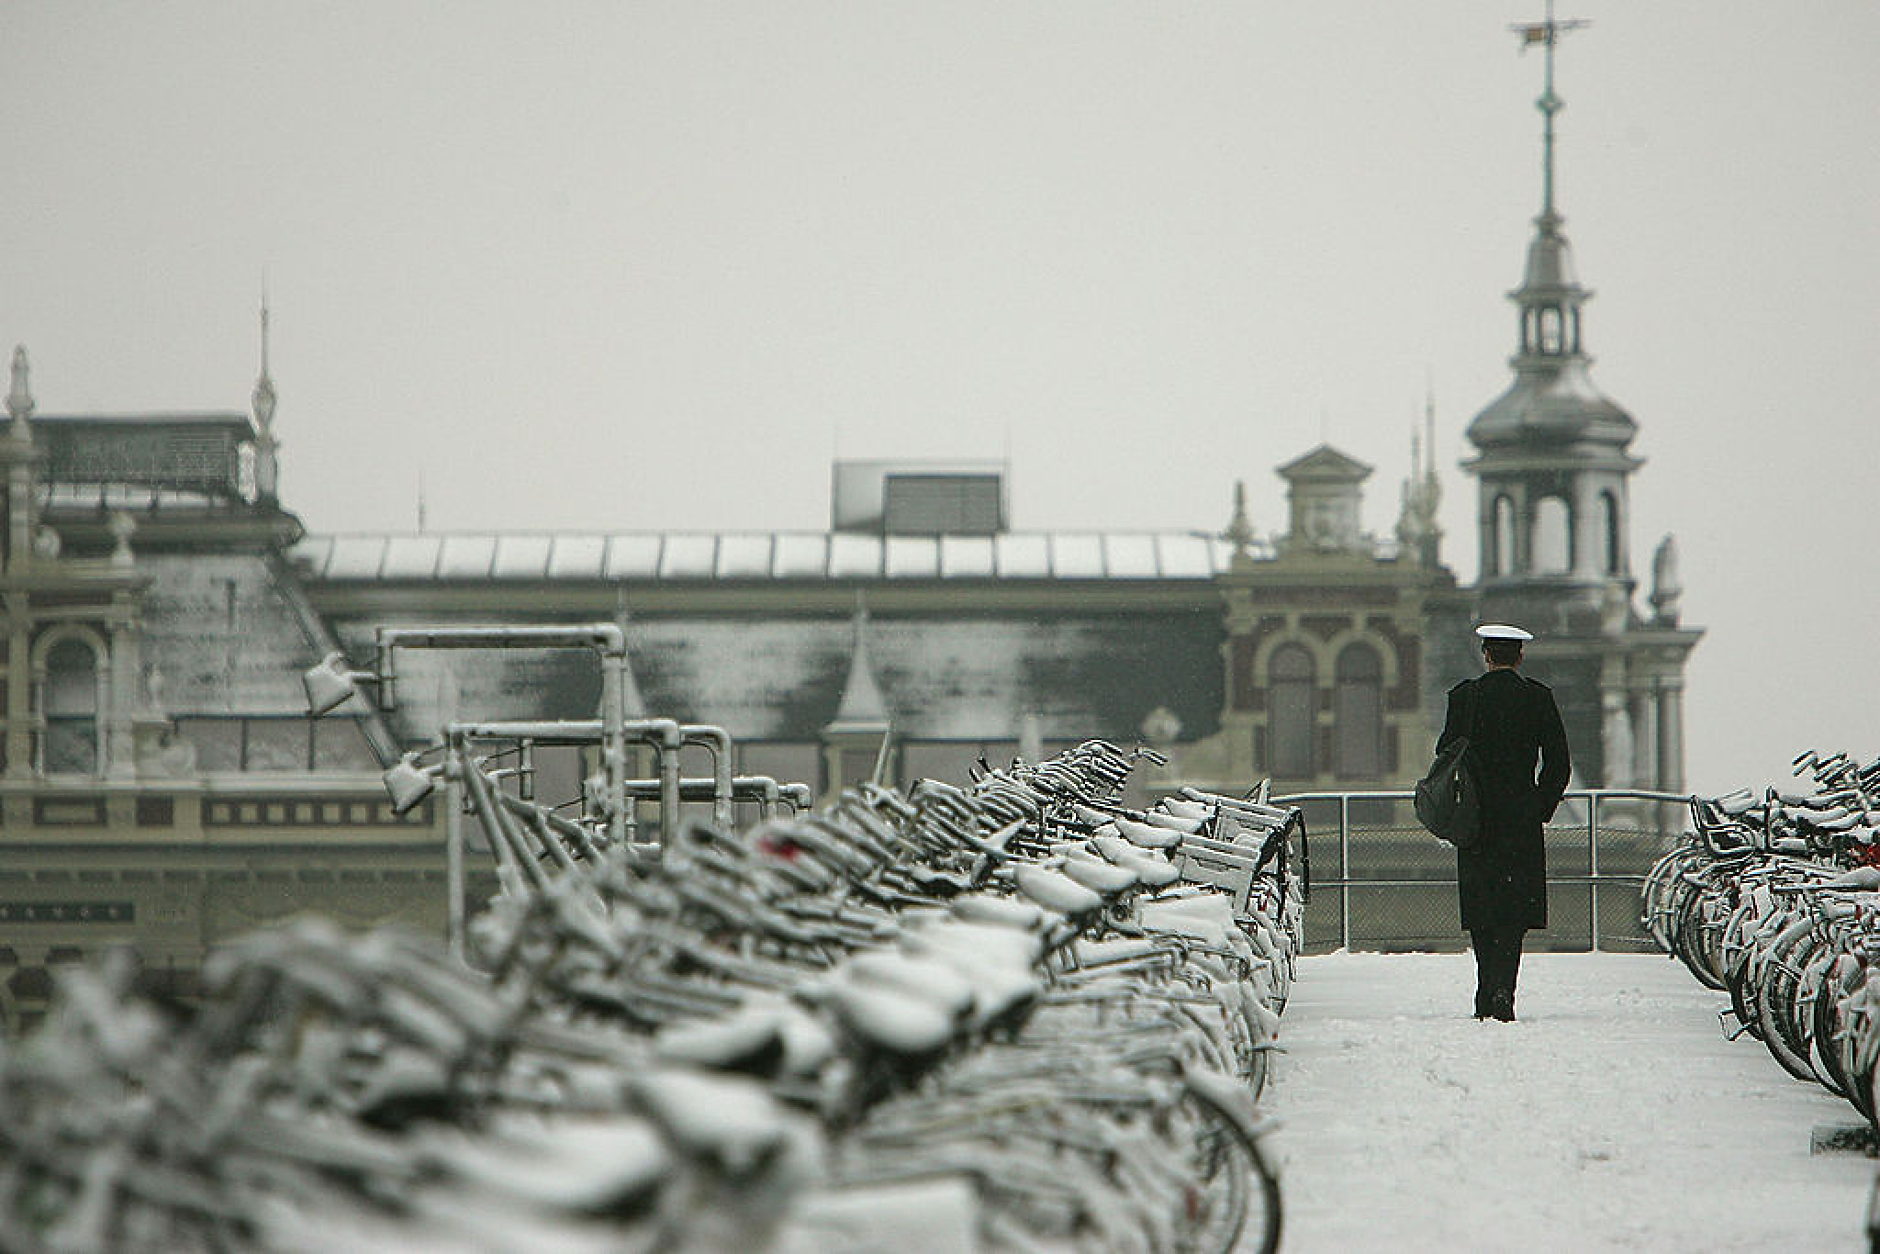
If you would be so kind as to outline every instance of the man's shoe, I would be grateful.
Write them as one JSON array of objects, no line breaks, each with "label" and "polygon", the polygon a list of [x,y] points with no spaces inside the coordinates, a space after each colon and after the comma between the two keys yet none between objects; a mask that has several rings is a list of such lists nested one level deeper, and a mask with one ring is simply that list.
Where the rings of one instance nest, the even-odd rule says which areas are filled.
[{"label": "man's shoe", "polygon": [[1501,1022],[1513,1022],[1516,1018],[1514,1011],[1514,1001],[1512,993],[1498,993],[1492,998],[1489,1012],[1491,1017]]}]

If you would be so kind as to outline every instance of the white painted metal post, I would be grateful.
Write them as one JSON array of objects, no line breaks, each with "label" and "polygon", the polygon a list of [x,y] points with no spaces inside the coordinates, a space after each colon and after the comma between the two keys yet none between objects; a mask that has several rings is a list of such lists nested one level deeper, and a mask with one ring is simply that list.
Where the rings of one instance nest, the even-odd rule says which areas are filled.
[{"label": "white painted metal post", "polygon": [[443,802],[446,809],[447,899],[447,940],[451,953],[460,961],[466,961],[466,900],[467,894],[462,806],[461,766],[459,759],[461,745],[454,740],[448,745],[444,769],[445,786]]},{"label": "white painted metal post", "polygon": [[600,736],[604,786],[607,798],[609,843],[616,848],[626,844],[627,808],[625,793],[626,770],[624,737],[627,656],[623,638],[603,647],[603,682]]},{"label": "white painted metal post", "polygon": [[1598,827],[1597,820],[1601,795],[1597,790],[1588,795],[1587,836],[1589,844],[1589,926],[1590,950],[1599,953],[1598,918],[1599,871],[1598,854]]},{"label": "white painted metal post", "polygon": [[1350,857],[1350,794],[1339,794],[1341,865],[1341,922],[1340,945],[1341,949],[1349,949],[1351,940],[1351,891],[1352,879]]}]

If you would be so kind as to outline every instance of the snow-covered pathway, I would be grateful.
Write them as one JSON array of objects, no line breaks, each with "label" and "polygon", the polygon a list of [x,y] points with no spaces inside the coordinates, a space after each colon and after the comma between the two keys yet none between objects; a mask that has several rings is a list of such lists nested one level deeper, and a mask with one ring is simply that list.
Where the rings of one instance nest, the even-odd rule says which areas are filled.
[{"label": "snow-covered pathway", "polygon": [[1653,955],[1529,954],[1522,965],[1518,1023],[1476,1022],[1469,1015],[1473,963],[1468,955],[1337,954],[1305,959],[1288,1008],[1266,1105],[1284,1120],[1273,1141],[1283,1174],[1287,1251],[1785,1251],[1865,1251],[1864,1210],[1876,1164],[1857,1154],[1809,1154],[1811,1129],[1859,1122],[1851,1106],[1786,1076],[1757,1041],[1724,1041],[1715,1014],[1728,1000],[1699,986],[1678,963]]}]

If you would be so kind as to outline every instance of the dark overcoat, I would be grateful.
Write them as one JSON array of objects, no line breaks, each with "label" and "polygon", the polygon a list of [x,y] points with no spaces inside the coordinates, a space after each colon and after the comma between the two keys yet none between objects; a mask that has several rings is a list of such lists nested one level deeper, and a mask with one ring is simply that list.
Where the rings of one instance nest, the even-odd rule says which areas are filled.
[{"label": "dark overcoat", "polygon": [[1455,737],[1469,735],[1481,802],[1482,836],[1474,847],[1457,852],[1461,923],[1464,930],[1514,930],[1547,926],[1546,871],[1543,826],[1554,815],[1570,777],[1569,747],[1551,689],[1510,669],[1492,669],[1481,676],[1458,684],[1449,691],[1447,713],[1438,753]]}]

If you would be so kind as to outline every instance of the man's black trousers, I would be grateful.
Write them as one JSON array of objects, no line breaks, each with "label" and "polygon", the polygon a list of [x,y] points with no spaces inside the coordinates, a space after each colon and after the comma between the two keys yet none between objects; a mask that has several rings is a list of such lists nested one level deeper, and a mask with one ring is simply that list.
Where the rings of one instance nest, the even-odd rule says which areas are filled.
[{"label": "man's black trousers", "polygon": [[1525,929],[1495,930],[1470,930],[1477,971],[1477,986],[1475,998],[1476,1017],[1491,1015],[1512,1017],[1514,996]]}]

